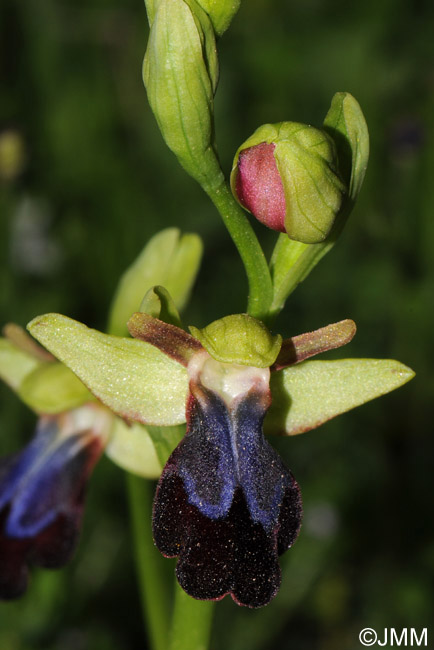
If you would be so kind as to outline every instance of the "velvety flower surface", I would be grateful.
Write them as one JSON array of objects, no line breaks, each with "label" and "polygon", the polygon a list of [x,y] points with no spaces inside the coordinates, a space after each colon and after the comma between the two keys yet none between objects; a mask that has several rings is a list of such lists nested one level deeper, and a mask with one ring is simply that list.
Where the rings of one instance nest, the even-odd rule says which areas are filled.
[{"label": "velvety flower surface", "polygon": [[221,363],[211,358],[206,351],[196,353],[189,364],[190,392],[187,408],[187,434],[172,454],[160,479],[154,505],[154,537],[158,548],[165,556],[178,556],[177,577],[184,590],[193,597],[201,599],[219,599],[229,593],[238,604],[254,607],[265,605],[276,595],[280,585],[280,572],[278,557],[294,543],[300,527],[302,510],[299,488],[292,475],[263,436],[262,423],[270,402],[269,369],[244,367]]},{"label": "velvety flower surface", "polygon": [[21,452],[0,461],[0,598],[7,599],[19,597],[27,587],[29,564],[55,569],[62,566],[70,559],[78,539],[82,517],[86,484],[89,476],[104,448],[109,417],[107,411],[97,406],[85,405],[77,409],[55,416],[40,417],[34,438]]}]

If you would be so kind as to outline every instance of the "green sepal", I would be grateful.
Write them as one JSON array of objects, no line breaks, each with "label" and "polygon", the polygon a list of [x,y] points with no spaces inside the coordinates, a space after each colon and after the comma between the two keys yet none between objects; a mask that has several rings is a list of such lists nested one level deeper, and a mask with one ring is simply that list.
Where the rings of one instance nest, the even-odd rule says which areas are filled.
[{"label": "green sepal", "polygon": [[220,36],[226,31],[239,8],[241,0],[197,0],[202,9],[207,13],[210,18],[217,35]]},{"label": "green sepal", "polygon": [[272,374],[271,379],[271,388],[273,400],[265,421],[265,432],[286,435],[293,435],[305,432],[317,427],[336,416],[393,390],[411,380],[415,373],[409,368],[395,360],[361,359],[342,359],[333,361],[306,361]]},{"label": "green sepal", "polygon": [[16,323],[7,323],[3,328],[3,333],[6,339],[13,343],[17,347],[29,354],[36,359],[45,362],[51,362],[56,359],[46,350],[35,341],[26,331],[26,330]]},{"label": "green sepal", "polygon": [[163,469],[170,455],[181,440],[184,437],[186,429],[185,425],[178,425],[174,426],[161,427],[151,426],[147,427],[148,432],[154,444],[156,452]]},{"label": "green sepal", "polygon": [[215,321],[202,329],[191,326],[189,328],[193,336],[197,338],[210,355],[218,361],[225,363],[244,365],[263,368],[271,366],[275,361],[280,350],[282,339],[280,335],[273,336],[262,322],[246,314],[234,314]]},{"label": "green sepal", "polygon": [[158,479],[169,456],[185,434],[185,425],[170,426],[166,427],[144,426],[138,423],[129,424],[120,418],[115,417],[113,421],[113,426],[108,444],[105,449],[106,454],[112,461],[123,469],[148,479]]},{"label": "green sepal", "polygon": [[25,377],[18,390],[18,394],[24,403],[37,413],[42,414],[55,414],[75,408],[94,399],[80,379],[66,366],[59,362],[45,364],[37,368]]},{"label": "green sepal", "polygon": [[139,311],[165,322],[181,328],[181,320],[177,309],[168,291],[163,286],[153,286],[146,294],[141,303]]},{"label": "green sepal", "polygon": [[28,375],[38,368],[46,364],[29,352],[19,347],[11,341],[5,338],[0,338],[0,378],[15,391],[18,391],[22,383]]},{"label": "green sepal", "polygon": [[194,0],[160,0],[153,20],[143,67],[143,78],[148,95],[148,99],[166,144],[174,152],[183,168],[207,190],[220,186],[223,181],[223,175],[213,147],[213,98],[218,79],[218,65],[214,29],[208,16]]},{"label": "green sepal", "polygon": [[188,299],[200,265],[203,247],[200,237],[195,234],[182,234],[178,228],[169,228],[163,230],[152,237],[133,264],[127,269],[120,279],[112,304],[108,328],[111,333],[117,335],[125,335],[127,331],[126,324],[132,313],[137,311],[146,292],[154,285],[163,285],[170,294],[177,309],[181,311]]},{"label": "green sepal", "polygon": [[154,442],[147,429],[142,424],[136,423],[129,425],[120,418],[113,418],[113,425],[109,442],[105,449],[105,453],[112,461],[123,469],[148,479],[157,479],[161,473],[163,467],[159,459]]},{"label": "green sepal", "polygon": [[67,317],[57,314],[47,314],[36,318],[29,323],[28,328],[32,335],[75,373],[94,395],[116,413],[128,420],[165,426],[181,423],[185,421],[185,406],[188,390],[188,382],[186,370],[155,347],[140,341],[103,334]]},{"label": "green sepal", "polygon": [[369,156],[369,134],[365,119],[359,104],[351,94],[346,92],[338,92],[334,96],[329,110],[322,125],[335,141],[338,152],[340,172],[349,189],[348,193],[350,200],[354,202],[361,188],[367,167]]}]

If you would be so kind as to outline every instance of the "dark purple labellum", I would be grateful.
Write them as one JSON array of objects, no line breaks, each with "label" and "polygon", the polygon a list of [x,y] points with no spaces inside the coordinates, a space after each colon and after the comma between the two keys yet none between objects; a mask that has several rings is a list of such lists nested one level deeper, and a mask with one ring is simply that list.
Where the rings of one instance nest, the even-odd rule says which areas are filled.
[{"label": "dark purple labellum", "polygon": [[178,580],[187,593],[198,599],[220,599],[229,593],[238,604],[254,607],[266,605],[277,593],[281,581],[278,557],[293,544],[299,531],[302,511],[299,488],[292,475],[263,436],[262,423],[269,404],[269,393],[254,386],[232,402],[230,406],[215,392],[191,382],[192,393],[187,411],[188,433],[172,454],[161,476],[154,504],[154,536],[157,547],[167,557],[179,556],[177,567]]},{"label": "dark purple labellum", "polygon": [[[63,436],[58,418],[42,418],[39,422],[35,437],[23,451],[8,459],[2,459],[0,467],[0,599],[18,598],[27,588],[28,566],[32,564],[48,568],[57,568],[64,565],[71,557],[78,539],[82,516],[85,488],[89,476],[103,449],[101,438],[87,429]],[[60,418],[69,418],[66,414]]]}]

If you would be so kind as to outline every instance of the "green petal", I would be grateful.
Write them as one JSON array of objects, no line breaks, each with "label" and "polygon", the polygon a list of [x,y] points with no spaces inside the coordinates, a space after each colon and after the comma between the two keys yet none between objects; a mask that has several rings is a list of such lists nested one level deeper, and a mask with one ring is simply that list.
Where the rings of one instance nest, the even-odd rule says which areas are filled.
[{"label": "green petal", "polygon": [[43,361],[38,360],[34,355],[22,349],[7,339],[0,337],[0,378],[14,390],[18,391],[22,383],[26,377],[28,375],[37,368],[45,365]]},{"label": "green petal", "polygon": [[137,313],[133,314],[128,323],[128,329],[132,336],[148,344],[151,344],[157,348],[166,355],[186,367],[194,353],[202,349],[200,342],[195,338],[183,330],[177,327],[153,317],[146,313]]},{"label": "green petal", "polygon": [[57,314],[47,314],[38,317],[29,323],[28,328],[32,335],[78,376],[94,395],[116,413],[130,420],[165,426],[185,422],[185,406],[188,389],[187,371],[176,362],[169,358],[152,345],[140,341],[103,334],[67,317]]},{"label": "green petal", "polygon": [[19,396],[26,404],[36,412],[42,414],[53,414],[72,409],[93,399],[87,388],[68,367],[60,363],[49,363],[37,368],[26,376],[19,389]]},{"label": "green petal", "polygon": [[265,422],[266,430],[271,433],[292,435],[309,431],[330,419],[370,400],[394,390],[413,378],[414,372],[409,368],[395,360],[359,359],[343,359],[334,361],[306,361],[273,374],[271,380],[271,386],[273,401]]},{"label": "green petal", "polygon": [[130,426],[119,418],[115,418],[110,440],[106,447],[105,451],[111,460],[123,469],[148,479],[153,479],[158,478],[162,470],[162,465],[157,454],[154,443],[146,428],[139,423],[135,423]]},{"label": "green petal", "polygon": [[170,228],[162,231],[152,237],[137,259],[125,272],[120,280],[112,305],[109,323],[109,332],[116,335],[127,335],[126,324],[132,313],[138,311],[142,300],[147,291],[155,285],[162,285],[168,290],[178,310],[183,308],[187,300],[198,271],[202,254],[202,244],[200,238],[194,234],[181,234],[178,228]]},{"label": "green petal", "polygon": [[350,319],[346,319],[339,322],[328,325],[322,328],[283,340],[280,352],[271,370],[275,371],[305,360],[310,357],[317,355],[326,351],[340,347],[350,342],[356,333],[356,324]]}]

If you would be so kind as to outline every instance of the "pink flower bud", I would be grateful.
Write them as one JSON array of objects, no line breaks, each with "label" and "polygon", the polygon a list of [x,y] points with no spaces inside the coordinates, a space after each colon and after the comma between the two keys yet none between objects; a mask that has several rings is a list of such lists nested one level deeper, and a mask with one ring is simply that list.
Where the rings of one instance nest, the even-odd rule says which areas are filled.
[{"label": "pink flower bud", "polygon": [[287,233],[291,239],[309,244],[319,243],[327,238],[340,211],[346,190],[339,175],[335,143],[327,133],[310,126],[293,122],[283,122],[273,125],[269,124],[261,126],[237,151],[231,175],[231,187],[236,199],[261,222],[273,230]]},{"label": "pink flower bud", "polygon": [[238,161],[238,172],[236,177],[235,186],[237,197],[241,204],[265,225],[274,230],[285,232],[285,224],[286,204],[283,185],[273,153],[276,145],[272,143],[268,144],[264,142],[241,151]]}]

